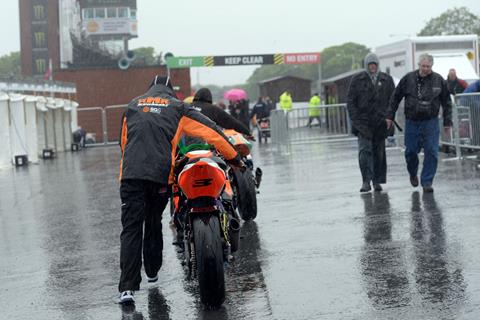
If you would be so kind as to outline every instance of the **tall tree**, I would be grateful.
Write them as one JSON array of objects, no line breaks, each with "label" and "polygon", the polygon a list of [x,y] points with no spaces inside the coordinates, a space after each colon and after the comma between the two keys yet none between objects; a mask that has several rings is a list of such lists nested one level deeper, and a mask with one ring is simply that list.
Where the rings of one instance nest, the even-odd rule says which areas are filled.
[{"label": "tall tree", "polygon": [[362,68],[363,63],[363,59],[370,50],[364,45],[350,42],[338,46],[334,46],[326,48],[322,51],[321,60],[322,58],[322,78],[324,79],[329,78],[348,71]]},{"label": "tall tree", "polygon": [[152,47],[140,47],[132,50],[135,52],[135,57],[134,64],[137,65],[153,65],[160,64],[161,62],[161,57],[162,53],[157,54],[155,53],[155,49]]},{"label": "tall tree", "polygon": [[1,56],[0,59],[0,77],[19,76],[21,73],[20,52],[11,52],[10,54]]},{"label": "tall tree", "polygon": [[420,36],[449,35],[474,34],[480,35],[480,17],[472,13],[465,7],[456,8],[450,9],[438,16],[429,20],[426,25],[418,34]]}]

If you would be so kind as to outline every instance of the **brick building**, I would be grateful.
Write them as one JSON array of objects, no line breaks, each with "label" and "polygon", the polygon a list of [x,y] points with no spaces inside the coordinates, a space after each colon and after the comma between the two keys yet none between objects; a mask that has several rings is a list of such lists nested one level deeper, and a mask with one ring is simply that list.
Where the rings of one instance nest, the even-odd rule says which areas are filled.
[{"label": "brick building", "polygon": [[22,75],[43,78],[49,67],[49,60],[51,59],[54,69],[60,68],[60,51],[58,35],[59,24],[58,7],[58,0],[19,0],[20,35],[21,55],[21,63]]},{"label": "brick building", "polygon": [[[65,69],[54,73],[56,80],[76,83],[77,97],[77,102],[79,103],[78,116],[79,125],[86,129],[89,132],[95,133],[96,141],[100,142],[104,141],[104,134],[102,128],[102,121],[101,110],[82,110],[82,108],[103,107],[127,104],[131,99],[144,93],[147,89],[149,84],[156,74],[162,75],[166,75],[167,71],[165,66],[153,66],[149,67],[132,67],[127,70],[121,70],[117,68],[73,69]],[[182,98],[188,96],[190,92],[190,69],[173,69],[170,74],[172,82],[177,90],[177,97]],[[117,141],[120,127],[120,119],[123,108],[111,107],[105,109],[107,117],[106,120],[106,127],[108,134],[108,141]]]},{"label": "brick building", "polygon": [[[163,65],[126,67],[119,62],[125,59],[123,55],[128,48],[128,40],[137,36],[136,0],[19,0],[22,74],[27,77],[44,78],[72,83],[76,85],[76,99],[79,104],[78,113],[78,123],[89,132],[95,134],[97,142],[103,142],[105,137],[110,141],[117,140],[120,120],[121,108],[104,108],[108,106],[127,104],[131,99],[145,92],[149,83],[156,74],[167,75],[167,68]],[[190,69],[172,69],[170,76],[180,98],[188,96],[191,90]],[[117,53],[107,50],[109,45],[115,41],[123,46]],[[103,108],[93,110],[81,108]],[[106,119],[101,118],[104,112]]]}]

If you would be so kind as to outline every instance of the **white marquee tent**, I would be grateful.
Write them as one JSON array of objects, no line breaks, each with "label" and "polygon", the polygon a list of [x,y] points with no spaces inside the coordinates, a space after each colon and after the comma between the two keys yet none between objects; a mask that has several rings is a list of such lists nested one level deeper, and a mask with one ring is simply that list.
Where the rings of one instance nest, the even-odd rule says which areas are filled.
[{"label": "white marquee tent", "polygon": [[37,163],[39,159],[45,149],[51,149],[55,152],[61,152],[70,150],[72,133],[72,129],[77,128],[77,118],[76,114],[78,105],[76,102],[64,99],[45,98],[41,96],[33,96],[17,94],[9,94],[0,92],[0,141],[2,141],[0,149],[0,168],[5,167],[9,167],[15,163],[15,157],[22,156],[27,156],[29,162]]}]

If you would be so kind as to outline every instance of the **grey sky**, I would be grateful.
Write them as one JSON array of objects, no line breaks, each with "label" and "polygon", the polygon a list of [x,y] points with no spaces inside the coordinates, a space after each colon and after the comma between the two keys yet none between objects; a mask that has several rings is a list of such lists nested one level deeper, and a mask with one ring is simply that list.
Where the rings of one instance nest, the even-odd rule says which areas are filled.
[{"label": "grey sky", "polygon": [[[348,42],[356,42],[372,48],[379,45],[388,43],[419,32],[430,18],[435,17],[450,8],[465,6],[475,14],[480,15],[480,0],[369,0],[359,1],[353,0],[333,1],[307,0],[284,1],[272,0],[245,0],[239,1],[217,0],[178,0],[174,1],[152,0],[137,0],[139,29],[139,38],[129,42],[132,48],[143,46],[153,46],[158,51],[169,51],[178,56],[285,53],[304,52],[317,52],[327,47]],[[18,0],[1,0],[0,9],[3,14],[0,20],[0,37],[2,41],[0,55],[19,50]],[[244,82],[255,67],[218,67],[192,69],[192,83],[196,83],[198,78],[202,84],[231,84]]]}]

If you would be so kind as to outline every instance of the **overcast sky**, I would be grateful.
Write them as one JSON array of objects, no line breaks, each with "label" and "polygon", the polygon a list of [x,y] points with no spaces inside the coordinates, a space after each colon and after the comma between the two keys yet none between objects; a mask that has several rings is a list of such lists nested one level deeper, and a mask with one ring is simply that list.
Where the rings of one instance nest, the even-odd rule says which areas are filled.
[{"label": "overcast sky", "polygon": [[[438,16],[449,8],[465,6],[476,15],[480,15],[480,0],[342,0],[298,0],[290,1],[268,0],[244,0],[240,1],[224,0],[137,0],[139,33],[139,38],[130,42],[130,47],[151,46],[158,51],[171,52],[176,56],[190,56],[311,52],[318,52],[327,47],[348,42],[355,42],[373,48],[418,33],[430,18]],[[0,9],[2,16],[0,20],[0,56],[19,49],[18,0],[0,0]],[[244,82],[256,67],[217,67],[192,69],[191,75],[193,85],[199,80],[201,84],[232,84]]]}]

